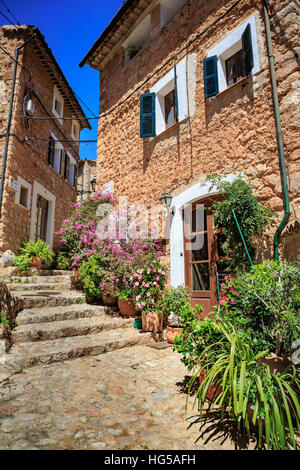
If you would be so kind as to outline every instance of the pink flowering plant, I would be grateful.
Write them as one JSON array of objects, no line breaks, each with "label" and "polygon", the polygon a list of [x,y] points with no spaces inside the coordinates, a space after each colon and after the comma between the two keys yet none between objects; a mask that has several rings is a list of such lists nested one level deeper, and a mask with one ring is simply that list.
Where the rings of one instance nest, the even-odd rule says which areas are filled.
[{"label": "pink flowering plant", "polygon": [[225,275],[224,280],[225,282],[220,283],[220,298],[221,310],[225,310],[233,304],[235,304],[240,296],[241,295],[236,288],[234,284],[234,277],[230,275]]},{"label": "pink flowering plant", "polygon": [[100,204],[113,204],[111,193],[106,193],[104,194],[99,190],[89,197],[89,199],[81,203],[77,203],[73,204],[73,210],[69,218],[65,219],[60,230],[57,232],[61,237],[61,241],[65,246],[69,254],[72,268],[79,268],[84,260],[86,260],[91,256],[96,253],[94,243],[97,238],[96,230],[98,222],[107,214],[103,211],[102,215],[97,217],[97,210]]},{"label": "pink flowering plant", "polygon": [[162,263],[158,260],[148,262],[134,270],[131,275],[132,287],[134,298],[133,296],[137,308],[143,313],[152,313],[152,311],[156,309],[165,287],[167,280],[167,268],[161,264]]}]

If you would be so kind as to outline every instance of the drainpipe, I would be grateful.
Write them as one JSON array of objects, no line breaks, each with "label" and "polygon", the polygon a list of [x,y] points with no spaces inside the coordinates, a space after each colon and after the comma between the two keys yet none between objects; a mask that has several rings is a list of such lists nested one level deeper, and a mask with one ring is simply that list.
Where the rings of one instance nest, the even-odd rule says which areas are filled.
[{"label": "drainpipe", "polygon": [[283,139],[280,117],[280,111],[279,106],[277,86],[275,73],[274,58],[271,39],[270,21],[268,11],[268,4],[267,0],[263,0],[264,15],[266,34],[268,55],[272,90],[274,109],[276,127],[279,158],[280,169],[284,203],[284,215],[282,220],[276,231],[273,241],[274,255],[274,260],[279,261],[278,240],[284,228],[288,221],[290,213],[289,195],[288,192],[287,177],[285,163]]},{"label": "drainpipe", "polygon": [[3,193],[5,176],[7,157],[8,149],[10,133],[11,124],[12,116],[13,103],[15,87],[17,67],[17,63],[20,50],[37,35],[35,33],[27,40],[16,49],[14,65],[10,99],[8,116],[6,134],[4,151],[2,168],[0,186],[0,216],[1,218],[2,208]]}]

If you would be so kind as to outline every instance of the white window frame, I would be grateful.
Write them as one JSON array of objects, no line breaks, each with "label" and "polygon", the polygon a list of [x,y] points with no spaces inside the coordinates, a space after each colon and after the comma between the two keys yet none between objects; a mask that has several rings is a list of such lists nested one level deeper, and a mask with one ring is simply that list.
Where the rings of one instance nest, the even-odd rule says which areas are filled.
[{"label": "white window frame", "polygon": [[74,176],[75,169],[77,161],[76,163],[76,161],[68,151],[67,150],[67,154],[70,161],[69,162],[69,173],[67,181],[73,186]]},{"label": "white window frame", "polygon": [[254,14],[228,35],[220,42],[208,51],[207,58],[216,55],[218,59],[217,64],[219,87],[219,93],[234,85],[227,85],[226,70],[226,60],[230,58],[242,48],[241,36],[248,24],[251,26],[251,33],[254,65],[250,75],[254,75],[260,71],[259,52],[255,15]]},{"label": "white window frame", "polygon": [[161,0],[161,27],[163,28],[176,14],[187,2],[187,0]]},{"label": "white window frame", "polygon": [[[15,194],[15,203],[21,207],[27,210],[30,210],[31,200],[31,195],[32,185],[20,176],[17,176],[18,186],[18,188]],[[21,189],[21,187],[23,187],[27,189],[28,193],[27,192],[27,197],[26,206],[20,203]]]},{"label": "white window frame", "polygon": [[[155,113],[156,135],[157,136],[164,132],[167,128],[165,120],[165,96],[173,90],[175,85],[174,69],[172,69],[150,89],[150,93],[155,93]],[[186,78],[186,57],[176,64],[177,88],[178,116],[178,123],[188,117],[187,91]]]},{"label": "white window frame", "polygon": [[[77,121],[73,119],[72,121],[71,134],[73,139],[75,140],[79,140],[80,136],[80,129],[79,125]],[[76,129],[77,133],[74,134],[74,129]]]},{"label": "white window frame", "polygon": [[61,153],[59,153],[63,150],[63,146],[61,143],[51,131],[51,135],[55,142],[54,155],[54,160],[52,168],[59,174],[60,174],[60,163]]},{"label": "white window frame", "polygon": [[[125,57],[124,58],[124,67],[126,67],[140,52],[149,42],[151,39],[151,17],[149,13],[135,28],[124,42],[123,45]],[[127,49],[127,48],[131,46],[136,46],[139,50],[133,58],[130,58]]]},{"label": "white window frame", "polygon": [[[64,105],[64,100],[57,88],[58,87],[54,86],[53,97],[52,112],[56,117],[61,118],[63,117]],[[60,102],[61,102],[61,112],[60,114],[56,111],[55,106],[55,102],[56,100]],[[62,119],[59,119],[60,124],[62,124]]]}]

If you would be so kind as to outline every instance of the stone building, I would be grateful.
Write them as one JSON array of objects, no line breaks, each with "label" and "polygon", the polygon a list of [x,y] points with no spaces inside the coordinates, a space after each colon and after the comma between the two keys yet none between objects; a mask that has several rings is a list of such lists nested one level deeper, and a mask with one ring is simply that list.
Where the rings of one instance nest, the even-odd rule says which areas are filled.
[{"label": "stone building", "polygon": [[[163,193],[171,194],[174,213],[171,224],[169,252],[171,283],[175,286],[185,284],[192,288],[193,302],[202,304],[208,310],[216,300],[216,274],[220,257],[211,215],[207,209],[203,248],[192,255],[184,242],[182,214],[184,206],[199,202],[207,206],[208,188],[207,175],[217,173],[229,179],[241,172],[251,180],[258,198],[278,213],[275,225],[258,243],[258,259],[273,257],[273,236],[283,217],[283,189],[275,120],[274,104],[270,68],[272,60],[267,48],[267,26],[269,18],[284,142],[284,157],[287,174],[290,203],[289,221],[281,236],[280,255],[294,260],[300,245],[299,225],[294,222],[300,219],[300,175],[299,106],[300,81],[299,68],[299,1],[269,0],[266,10],[262,0],[127,0],[79,65],[87,64],[101,73],[100,111],[104,116],[99,120],[97,178],[103,183],[114,183],[114,199],[127,195],[129,203],[156,204]],[[286,230],[293,230],[293,235],[284,236]]]},{"label": "stone building", "polygon": [[96,181],[96,172],[97,174],[96,160],[82,159],[78,162],[77,183],[77,202],[82,202],[87,199],[92,194],[93,190],[94,181]]},{"label": "stone building", "polygon": [[[0,28],[0,148],[2,175],[0,190],[1,199],[0,250],[12,249],[15,253],[22,241],[43,239],[56,250],[59,246],[59,238],[56,233],[64,219],[68,216],[72,203],[76,202],[77,195],[76,186],[77,179],[76,169],[79,158],[79,140],[81,130],[90,126],[72,90],[40,31],[35,26],[4,26]],[[12,110],[10,114],[10,103],[14,72],[16,72]],[[17,66],[15,60],[18,49]]]}]

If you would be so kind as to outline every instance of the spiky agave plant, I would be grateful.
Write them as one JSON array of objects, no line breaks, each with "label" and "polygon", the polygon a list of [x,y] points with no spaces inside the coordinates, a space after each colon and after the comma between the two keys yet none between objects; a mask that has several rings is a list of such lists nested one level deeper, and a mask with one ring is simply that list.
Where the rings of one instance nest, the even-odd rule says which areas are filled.
[{"label": "spiky agave plant", "polygon": [[222,332],[222,339],[206,348],[200,356],[198,363],[193,372],[193,376],[190,382],[188,396],[191,394],[191,388],[202,372],[204,377],[198,389],[194,402],[198,404],[201,421],[205,421],[204,410],[204,405],[208,405],[205,409],[206,414],[214,407],[219,407],[221,411],[221,421],[226,413],[238,422],[238,428],[244,428],[250,436],[251,428],[258,430],[258,446],[266,445],[268,449],[284,449],[297,448],[296,435],[300,430],[300,406],[298,397],[299,383],[296,377],[295,367],[292,366],[279,375],[272,374],[268,365],[259,362],[259,358],[265,356],[268,351],[255,354],[250,346],[239,335],[232,324],[214,323],[215,328]]}]

